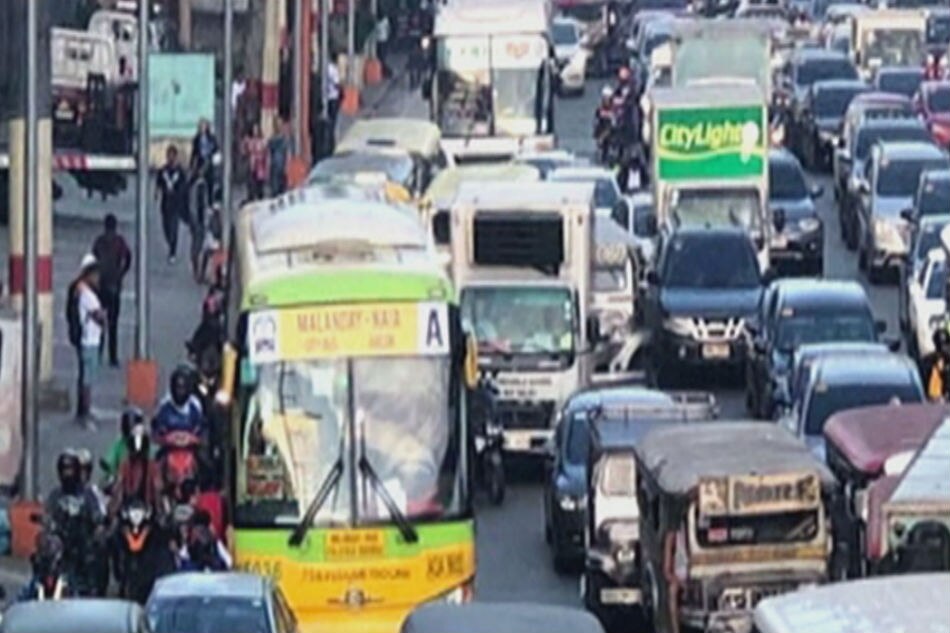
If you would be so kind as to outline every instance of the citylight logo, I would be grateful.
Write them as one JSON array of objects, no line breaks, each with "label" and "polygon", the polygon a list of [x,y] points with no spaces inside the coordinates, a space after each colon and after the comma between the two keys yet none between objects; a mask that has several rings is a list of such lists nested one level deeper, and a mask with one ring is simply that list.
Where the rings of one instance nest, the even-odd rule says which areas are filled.
[{"label": "citylight logo", "polygon": [[666,155],[679,155],[684,158],[689,157],[705,157],[723,152],[738,153],[741,161],[746,162],[752,157],[762,137],[760,127],[755,121],[735,122],[726,121],[721,123],[699,122],[692,125],[670,123],[660,127],[660,150]]}]

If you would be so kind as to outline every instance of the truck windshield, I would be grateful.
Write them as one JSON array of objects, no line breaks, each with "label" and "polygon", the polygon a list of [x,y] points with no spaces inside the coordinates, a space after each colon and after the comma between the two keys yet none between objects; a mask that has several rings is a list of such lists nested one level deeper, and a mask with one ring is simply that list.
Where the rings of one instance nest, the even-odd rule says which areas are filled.
[{"label": "truck windshield", "polygon": [[927,36],[927,44],[932,45],[946,44],[950,43],[950,15],[940,15],[938,16],[931,16],[928,21]]},{"label": "truck windshield", "polygon": [[670,214],[682,225],[736,226],[748,229],[757,229],[760,225],[761,206],[758,192],[752,189],[689,189],[674,191]]},{"label": "truck windshield", "polygon": [[497,287],[473,287],[463,290],[461,303],[463,327],[475,335],[482,353],[517,354],[571,354],[574,349],[574,307],[570,291],[564,288]]},{"label": "truck windshield", "polygon": [[766,545],[802,543],[813,541],[819,532],[819,513],[816,508],[802,511],[738,516],[698,516],[695,527],[697,541],[702,548],[711,548],[741,545]]},{"label": "truck windshield", "polygon": [[[314,525],[349,525],[355,522],[379,522],[389,518],[388,512],[350,460],[348,446],[357,446],[357,455],[364,455],[403,514],[410,518],[458,513],[460,506],[454,483],[457,477],[455,414],[449,388],[450,362],[447,356],[402,357],[284,361],[254,365],[242,362],[239,404],[242,411],[235,511],[235,522],[246,525],[296,524],[338,461],[342,461],[343,477],[314,519]],[[352,490],[357,490],[357,517],[352,517]],[[413,381],[393,381],[396,375],[413,375]]]},{"label": "truck windshield", "polygon": [[918,30],[908,29],[897,30],[891,28],[870,31],[865,34],[865,47],[864,58],[869,61],[874,60],[882,65],[889,66],[908,66],[921,64],[925,57],[925,50],[922,33]]}]

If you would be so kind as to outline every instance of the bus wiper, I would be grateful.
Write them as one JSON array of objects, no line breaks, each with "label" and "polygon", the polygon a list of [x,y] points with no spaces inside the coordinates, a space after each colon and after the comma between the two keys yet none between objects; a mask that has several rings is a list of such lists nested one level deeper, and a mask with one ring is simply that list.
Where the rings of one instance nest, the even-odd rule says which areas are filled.
[{"label": "bus wiper", "polygon": [[360,454],[358,462],[358,468],[361,473],[370,483],[374,491],[379,497],[397,526],[404,541],[411,544],[418,542],[418,533],[406,516],[400,509],[366,456],[365,433],[363,421],[358,421]]},{"label": "bus wiper", "polygon": [[292,547],[299,547],[303,541],[308,529],[312,524],[318,513],[341,480],[344,469],[344,443],[342,435],[337,459],[327,474],[309,505],[301,520],[295,527],[288,540],[288,545]]}]

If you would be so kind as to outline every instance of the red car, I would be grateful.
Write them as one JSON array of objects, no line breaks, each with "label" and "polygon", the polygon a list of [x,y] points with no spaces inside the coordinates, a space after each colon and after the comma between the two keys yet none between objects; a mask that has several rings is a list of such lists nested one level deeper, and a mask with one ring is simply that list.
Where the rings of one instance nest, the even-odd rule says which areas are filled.
[{"label": "red car", "polygon": [[927,81],[923,83],[914,98],[915,107],[920,115],[925,121],[933,136],[936,143],[941,147],[950,148],[950,79],[940,81]]}]

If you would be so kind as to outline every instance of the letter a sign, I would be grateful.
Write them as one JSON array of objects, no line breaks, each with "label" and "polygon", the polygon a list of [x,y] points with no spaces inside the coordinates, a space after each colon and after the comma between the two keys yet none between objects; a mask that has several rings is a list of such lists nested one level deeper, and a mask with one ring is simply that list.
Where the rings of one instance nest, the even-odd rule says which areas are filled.
[{"label": "letter a sign", "polygon": [[420,352],[424,354],[441,354],[448,353],[449,348],[448,311],[445,303],[423,303],[419,305],[418,320],[417,324],[419,329],[418,336]]}]

